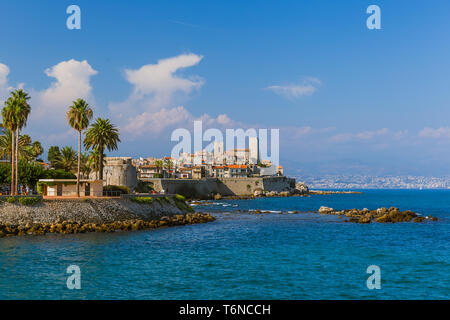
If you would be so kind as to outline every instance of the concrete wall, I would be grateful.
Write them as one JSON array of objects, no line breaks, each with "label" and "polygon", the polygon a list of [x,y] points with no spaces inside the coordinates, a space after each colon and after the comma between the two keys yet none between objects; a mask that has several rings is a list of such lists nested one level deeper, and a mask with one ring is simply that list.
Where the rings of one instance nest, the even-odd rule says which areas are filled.
[{"label": "concrete wall", "polygon": [[[103,195],[103,188],[102,181],[92,181],[94,182],[90,182],[90,196],[97,196],[99,197]],[[65,184],[67,185],[62,184],[62,196],[76,196],[76,191],[77,189],[76,184]],[[47,196],[57,196],[57,186],[55,185],[53,186],[47,186]],[[80,196],[85,196],[85,183],[80,183]]]},{"label": "concrete wall", "polygon": [[202,198],[208,198],[215,194],[220,194],[223,196],[239,196],[252,195],[256,189],[260,189],[267,191],[287,191],[295,188],[295,179],[284,177],[253,177],[249,178],[228,178],[214,179],[216,178],[198,180],[178,179],[146,179],[143,181],[152,183],[155,190],[159,192],[164,189],[166,193],[175,194],[181,194],[187,197]]}]

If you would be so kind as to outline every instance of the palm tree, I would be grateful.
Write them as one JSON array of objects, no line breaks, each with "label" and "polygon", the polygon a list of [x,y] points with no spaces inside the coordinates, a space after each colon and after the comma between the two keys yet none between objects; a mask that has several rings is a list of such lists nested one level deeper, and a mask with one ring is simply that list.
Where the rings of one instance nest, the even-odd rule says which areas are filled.
[{"label": "palm tree", "polygon": [[171,178],[172,177],[171,170],[174,166],[173,167],[173,163],[172,161],[168,159],[165,164],[167,171],[168,169],[169,178]]},{"label": "palm tree", "polygon": [[[31,142],[31,138],[27,135],[20,135],[18,141],[18,150],[19,158],[23,158],[27,160],[33,160],[43,153],[42,147],[39,141]],[[10,130],[6,129],[2,129],[0,137],[0,158],[10,157],[12,153],[13,147],[12,148],[13,141],[12,134]]]},{"label": "palm tree", "polygon": [[16,104],[17,120],[16,136],[15,149],[15,164],[16,162],[15,169],[15,190],[17,193],[18,183],[18,168],[19,146],[19,138],[21,129],[26,126],[27,120],[29,115],[31,111],[31,106],[27,103],[30,97],[23,89],[19,89],[12,92],[11,95]]},{"label": "palm tree", "polygon": [[61,151],[61,156],[56,160],[57,162],[58,167],[59,167],[68,172],[72,172],[76,171],[77,165],[77,154],[75,150],[74,151],[72,147],[65,146],[67,147],[62,148]]},{"label": "palm tree", "polygon": [[[95,172],[96,176],[96,179],[98,179],[99,165],[100,153],[94,147],[94,150],[90,152],[87,161],[88,165],[91,171]],[[103,159],[104,164],[105,164],[105,161]],[[103,155],[103,157],[104,159],[105,155]]]},{"label": "palm tree", "polygon": [[15,135],[18,121],[17,120],[16,103],[11,97],[5,102],[5,106],[2,110],[3,126],[9,130],[11,134],[11,140],[12,142],[10,151],[11,169],[11,192],[10,190],[11,195],[15,195],[15,184],[14,175],[15,171],[14,168],[15,164],[14,160],[15,140]]},{"label": "palm tree", "polygon": [[89,160],[88,162],[89,156],[85,153],[81,153],[81,161],[80,172],[83,178],[89,178],[89,176],[92,170],[89,164]]},{"label": "palm tree", "polygon": [[86,149],[92,148],[98,150],[99,154],[99,170],[100,180],[103,180],[103,171],[104,151],[106,147],[110,151],[117,150],[117,146],[118,142],[120,142],[118,129],[107,119],[98,118],[95,123],[93,123],[87,131],[85,137],[84,141],[84,145]]},{"label": "palm tree", "polygon": [[30,149],[33,160],[37,159],[39,156],[43,154],[44,150],[40,142],[38,141],[34,141],[30,147]]},{"label": "palm tree", "polygon": [[82,99],[78,99],[74,101],[72,106],[70,106],[66,116],[69,123],[71,127],[78,131],[78,153],[77,176],[77,197],[81,196],[80,195],[79,184],[80,179],[81,163],[81,141],[82,131],[86,129],[89,125],[89,122],[92,118],[93,112],[89,105]]},{"label": "palm tree", "polygon": [[158,175],[163,167],[163,161],[161,160],[155,160],[155,162],[154,163],[158,173]]}]

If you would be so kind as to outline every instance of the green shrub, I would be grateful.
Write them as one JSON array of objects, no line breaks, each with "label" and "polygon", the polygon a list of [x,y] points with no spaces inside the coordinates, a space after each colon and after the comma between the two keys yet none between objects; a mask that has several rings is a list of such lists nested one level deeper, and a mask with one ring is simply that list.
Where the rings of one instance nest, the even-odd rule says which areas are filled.
[{"label": "green shrub", "polygon": [[186,201],[186,198],[184,196],[177,194],[175,196],[175,200],[181,201],[185,202],[183,201]]},{"label": "green shrub", "polygon": [[140,179],[135,189],[136,192],[141,193],[148,193],[151,189],[148,184],[149,183],[145,183],[142,181]]},{"label": "green shrub", "polygon": [[108,185],[109,186],[104,186],[103,189],[105,191],[111,191],[120,192],[120,194],[130,194],[130,188],[126,186]]},{"label": "green shrub", "polygon": [[16,198],[14,197],[7,197],[6,200],[8,203],[15,203],[16,202]]},{"label": "green shrub", "polygon": [[152,204],[154,202],[154,198],[150,197],[134,197],[129,199],[132,201],[141,204]]},{"label": "green shrub", "polygon": [[41,201],[41,198],[37,197],[20,197],[19,199],[19,203],[23,205],[32,206],[33,206]]}]

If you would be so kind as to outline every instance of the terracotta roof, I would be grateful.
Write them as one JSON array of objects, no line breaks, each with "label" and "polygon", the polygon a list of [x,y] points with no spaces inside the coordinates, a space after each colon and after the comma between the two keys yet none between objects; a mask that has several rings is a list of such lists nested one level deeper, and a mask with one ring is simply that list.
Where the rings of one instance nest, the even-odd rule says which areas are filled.
[{"label": "terracotta roof", "polygon": [[228,168],[237,169],[247,169],[247,165],[231,165],[227,166]]}]

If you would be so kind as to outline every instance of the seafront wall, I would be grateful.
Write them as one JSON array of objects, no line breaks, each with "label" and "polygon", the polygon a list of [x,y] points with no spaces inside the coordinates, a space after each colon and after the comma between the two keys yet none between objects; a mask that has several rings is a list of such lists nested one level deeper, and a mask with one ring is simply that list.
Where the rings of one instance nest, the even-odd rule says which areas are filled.
[{"label": "seafront wall", "polygon": [[217,193],[223,196],[244,196],[253,195],[256,190],[281,192],[295,189],[295,179],[283,177],[261,177],[239,178],[211,178],[198,180],[188,179],[163,179],[157,178],[143,180],[152,184],[154,189],[158,192],[162,190],[169,194],[180,194],[187,197],[198,198],[210,198]]},{"label": "seafront wall", "polygon": [[105,224],[120,221],[134,220],[138,219],[145,220],[149,220],[158,219],[164,216],[170,216],[188,213],[187,207],[177,204],[174,197],[166,197],[163,199],[147,204],[141,204],[126,198],[122,198],[70,199],[45,199],[34,205],[23,205],[16,201],[16,203],[10,203],[6,201],[0,201],[0,224],[23,225],[29,223],[39,223],[43,224],[56,223],[60,223],[64,221],[70,221],[85,224],[89,223],[100,224]]}]

